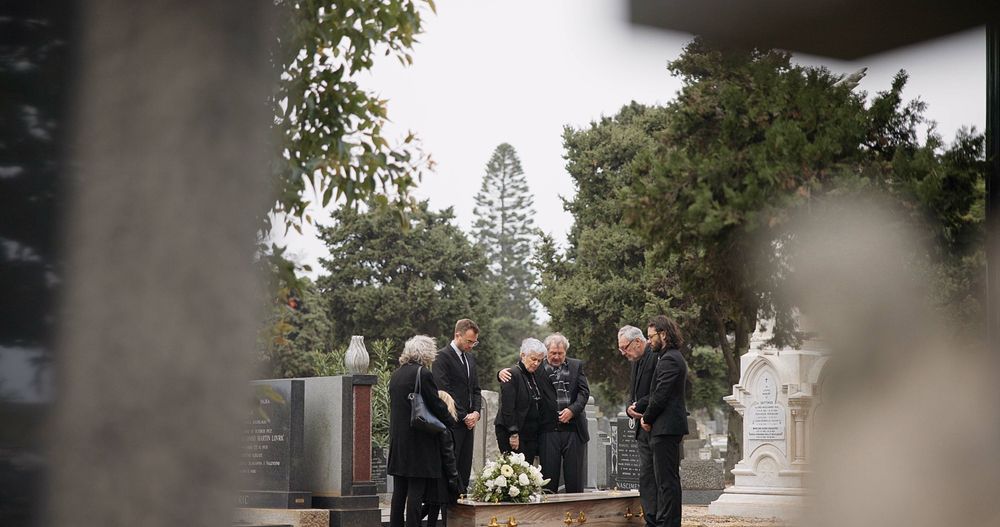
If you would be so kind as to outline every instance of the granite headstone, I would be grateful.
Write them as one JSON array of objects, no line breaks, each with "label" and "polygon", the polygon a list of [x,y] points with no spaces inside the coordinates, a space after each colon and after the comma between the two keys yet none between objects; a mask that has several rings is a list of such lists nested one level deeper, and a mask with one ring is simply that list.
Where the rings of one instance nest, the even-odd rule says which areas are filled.
[{"label": "granite headstone", "polygon": [[240,467],[243,489],[239,493],[236,504],[241,507],[286,508],[309,508],[311,504],[311,493],[303,490],[304,416],[304,382],[299,380],[264,380],[251,382],[254,401],[247,418]]},{"label": "granite headstone", "polygon": [[640,463],[638,445],[635,434],[636,421],[624,416],[618,416],[612,449],[612,455],[614,466],[614,481],[613,486],[623,490],[639,489],[639,467]]}]

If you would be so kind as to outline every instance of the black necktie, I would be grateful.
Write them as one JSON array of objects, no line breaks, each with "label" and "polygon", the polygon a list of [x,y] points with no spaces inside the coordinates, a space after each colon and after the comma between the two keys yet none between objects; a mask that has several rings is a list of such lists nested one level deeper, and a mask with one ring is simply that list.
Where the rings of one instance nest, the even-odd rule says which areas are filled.
[{"label": "black necktie", "polygon": [[[467,379],[471,379],[471,375],[469,365],[466,358],[465,353],[461,353],[460,355],[462,363],[465,367],[467,375]],[[469,410],[472,411],[472,399],[471,386],[471,382],[469,382]]]}]

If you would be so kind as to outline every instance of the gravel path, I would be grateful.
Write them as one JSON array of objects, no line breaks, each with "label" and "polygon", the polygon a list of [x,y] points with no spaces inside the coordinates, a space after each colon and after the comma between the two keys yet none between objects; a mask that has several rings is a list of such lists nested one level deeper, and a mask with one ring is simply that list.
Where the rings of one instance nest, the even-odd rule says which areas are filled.
[{"label": "gravel path", "polygon": [[702,505],[683,505],[682,510],[683,515],[682,522],[682,527],[785,527],[787,524],[775,519],[761,519],[730,516],[719,516],[708,514],[708,506]]}]

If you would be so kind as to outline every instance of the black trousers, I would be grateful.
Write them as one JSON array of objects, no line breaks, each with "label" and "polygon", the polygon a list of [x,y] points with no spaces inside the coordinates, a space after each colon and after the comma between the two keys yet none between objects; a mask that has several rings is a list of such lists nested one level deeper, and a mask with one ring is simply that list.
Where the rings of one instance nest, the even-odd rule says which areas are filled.
[{"label": "black trousers", "polygon": [[393,490],[391,502],[389,527],[404,527],[404,506],[405,508],[405,527],[420,527],[421,519],[421,505],[428,485],[435,484],[436,478],[424,478],[393,476]]},{"label": "black trousers", "polygon": [[663,527],[681,527],[681,501],[682,495],[679,471],[681,435],[659,435],[651,437],[650,442],[653,459],[653,465],[657,486],[657,525]]},{"label": "black trousers", "polygon": [[651,434],[639,428],[637,437],[639,460],[639,482],[640,502],[644,512],[645,526],[650,527],[657,527],[657,520],[658,512],[657,501],[658,488],[654,468],[653,453],[650,444]]},{"label": "black trousers", "polygon": [[561,475],[565,478],[565,493],[582,492],[584,487],[583,474],[583,463],[586,444],[580,441],[580,437],[576,431],[553,431],[542,433],[539,440],[539,452],[543,476],[551,480],[545,488],[553,493],[558,491]]},{"label": "black trousers", "polygon": [[473,449],[474,429],[470,430],[465,426],[464,422],[460,422],[456,427],[452,428],[455,444],[455,451],[458,475],[463,494],[468,488],[472,465]]},{"label": "black trousers", "polygon": [[524,454],[526,460],[529,464],[533,464],[535,458],[539,453],[539,443],[536,434],[533,439],[526,439],[525,435],[520,436],[519,448],[515,450],[510,447],[509,439],[510,435],[504,429],[496,428],[496,434],[499,451],[504,454],[512,452]]}]

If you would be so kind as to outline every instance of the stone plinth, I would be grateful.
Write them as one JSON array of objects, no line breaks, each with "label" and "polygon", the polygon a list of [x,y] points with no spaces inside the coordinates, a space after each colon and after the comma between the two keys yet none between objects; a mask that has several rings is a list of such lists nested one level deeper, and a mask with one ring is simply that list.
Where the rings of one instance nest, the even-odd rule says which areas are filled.
[{"label": "stone plinth", "polygon": [[775,518],[792,520],[798,518],[804,505],[807,480],[810,472],[809,453],[812,414],[818,406],[822,371],[827,358],[819,351],[785,349],[768,350],[755,346],[741,358],[741,376],[739,384],[733,386],[733,394],[724,399],[743,416],[743,457],[732,470],[736,482],[708,507],[711,514]]},{"label": "stone plinth", "polygon": [[308,461],[304,466],[306,487],[312,491],[314,507],[332,508],[328,498],[347,496],[364,496],[377,494],[375,484],[372,480],[371,425],[371,388],[378,378],[370,375],[319,377],[301,379],[305,384],[305,457]]},{"label": "stone plinth", "polygon": [[547,495],[544,502],[529,504],[492,503],[474,502],[463,500],[449,510],[448,523],[450,527],[483,527],[491,524],[494,517],[497,524],[506,526],[512,517],[517,525],[528,527],[564,527],[574,525],[593,527],[628,526],[643,527],[644,519],[638,516],[640,509],[639,495],[637,491],[626,491],[618,492],[604,491],[594,492]]},{"label": "stone plinth", "polygon": [[253,508],[239,508],[235,510],[234,523],[256,525],[287,525],[293,527],[330,527],[330,512],[322,509],[287,509]]},{"label": "stone plinth", "polygon": [[683,490],[716,490],[721,491],[725,488],[724,475],[724,468],[722,460],[695,460],[683,459],[680,466],[681,485]]}]

